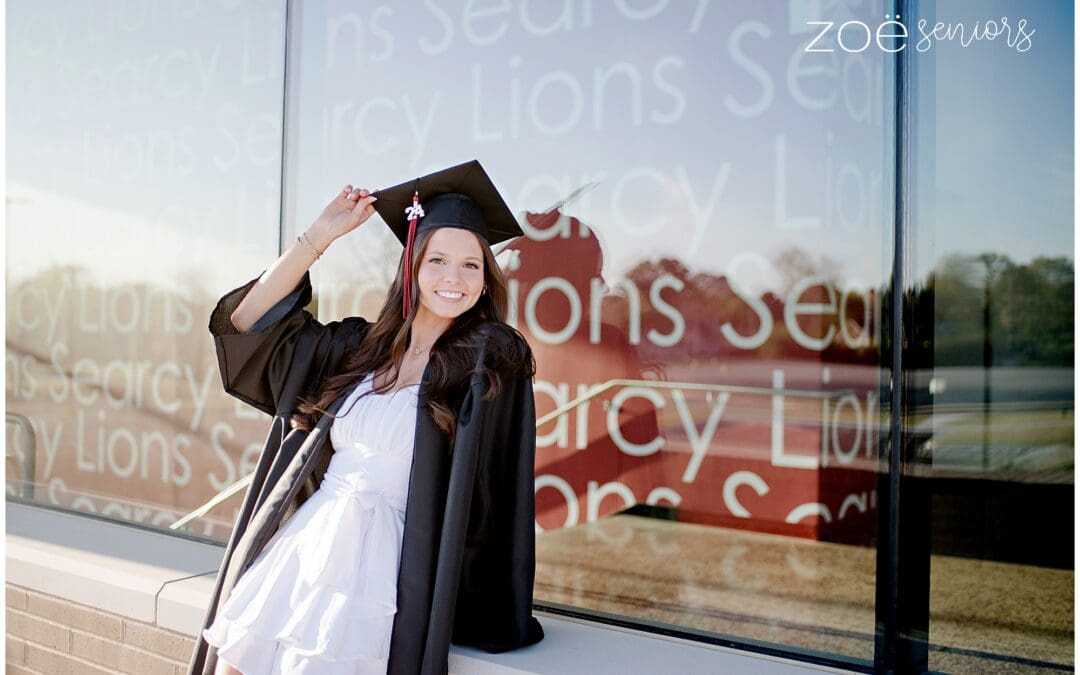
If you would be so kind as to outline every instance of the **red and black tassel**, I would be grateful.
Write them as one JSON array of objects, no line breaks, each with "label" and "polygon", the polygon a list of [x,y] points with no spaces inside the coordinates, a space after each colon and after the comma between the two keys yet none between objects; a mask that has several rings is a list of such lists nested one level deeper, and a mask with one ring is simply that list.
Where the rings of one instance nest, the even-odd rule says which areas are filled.
[{"label": "red and black tassel", "polygon": [[409,220],[409,227],[404,256],[403,287],[403,318],[407,319],[411,302],[411,271],[413,252],[413,245],[418,219],[424,215],[423,210],[419,203],[418,191],[414,191],[412,206],[405,210]]}]

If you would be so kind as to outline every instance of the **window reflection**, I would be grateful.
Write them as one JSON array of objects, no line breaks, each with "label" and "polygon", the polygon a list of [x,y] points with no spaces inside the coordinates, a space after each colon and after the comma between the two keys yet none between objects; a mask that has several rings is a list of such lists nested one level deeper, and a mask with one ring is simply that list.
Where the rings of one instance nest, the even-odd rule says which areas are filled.
[{"label": "window reflection", "polygon": [[[965,22],[1008,16],[1013,26],[1022,16],[1036,31],[1025,54],[988,45],[937,49],[914,61],[915,131],[912,142],[915,214],[909,233],[913,243],[918,331],[925,339],[909,351],[917,392],[909,421],[920,441],[910,473],[918,478],[918,492],[930,511],[924,526],[929,547],[929,669],[950,672],[1056,672],[1073,668],[1074,352],[1073,168],[1073,81],[1049,74],[1073,57],[1073,6],[1046,2],[998,2],[923,3],[919,11],[929,21]],[[992,139],[993,153],[972,152],[974,137]],[[1034,109],[1050,111],[1033,125]]]},{"label": "window reflection", "polygon": [[[255,466],[249,446],[265,434],[264,422],[223,394],[205,319],[219,295],[255,274],[277,254],[278,236],[284,2],[260,2],[250,7],[180,3],[95,4],[62,2],[8,4],[6,270],[7,496],[163,529]],[[223,509],[197,522],[190,532],[219,541],[228,536],[236,512]]]}]

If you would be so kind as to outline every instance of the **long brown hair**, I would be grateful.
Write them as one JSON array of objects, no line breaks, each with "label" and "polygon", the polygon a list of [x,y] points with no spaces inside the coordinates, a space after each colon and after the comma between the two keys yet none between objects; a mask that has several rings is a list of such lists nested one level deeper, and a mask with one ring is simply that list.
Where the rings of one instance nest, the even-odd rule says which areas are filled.
[{"label": "long brown hair", "polygon": [[[535,374],[535,361],[525,339],[504,321],[508,305],[508,291],[502,272],[486,242],[477,236],[484,258],[484,278],[487,289],[470,309],[455,319],[430,348],[429,355],[430,376],[424,399],[434,421],[448,439],[453,441],[458,409],[474,370],[476,350],[494,333],[498,332],[510,339],[497,339],[488,343],[490,355],[482,367],[489,385],[483,396],[489,398],[498,394],[503,376],[524,375],[531,377]],[[393,388],[409,342],[412,324],[419,304],[418,270],[428,243],[435,229],[416,232],[411,264],[412,306],[408,319],[402,318],[404,251],[400,259],[396,275],[376,321],[370,328],[358,348],[344,355],[337,371],[315,385],[315,391],[299,397],[300,402],[292,418],[293,427],[311,430],[327,407],[369,373],[375,373],[373,380],[381,377],[388,384],[362,395],[386,393]]]}]

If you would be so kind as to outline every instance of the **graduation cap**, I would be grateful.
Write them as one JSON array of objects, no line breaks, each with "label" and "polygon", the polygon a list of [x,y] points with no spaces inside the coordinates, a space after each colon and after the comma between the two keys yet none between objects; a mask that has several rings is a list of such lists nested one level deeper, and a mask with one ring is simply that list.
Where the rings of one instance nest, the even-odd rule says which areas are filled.
[{"label": "graduation cap", "polygon": [[403,316],[407,316],[410,305],[412,247],[417,232],[444,227],[457,227],[475,232],[490,246],[523,234],[516,218],[479,162],[476,159],[371,193],[378,199],[372,205],[405,247]]}]

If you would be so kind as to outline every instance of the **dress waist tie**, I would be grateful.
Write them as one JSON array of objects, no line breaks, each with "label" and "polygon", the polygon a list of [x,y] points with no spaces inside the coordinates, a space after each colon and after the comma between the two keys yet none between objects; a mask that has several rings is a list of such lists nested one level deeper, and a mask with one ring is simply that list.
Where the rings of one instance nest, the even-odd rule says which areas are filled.
[{"label": "dress waist tie", "polygon": [[[372,568],[387,572],[398,566],[398,516],[393,506],[376,482],[361,475],[350,475],[346,478],[327,471],[318,490],[325,493],[331,504],[327,520],[327,531],[319,533],[317,546],[310,559],[312,563],[305,571],[305,581],[312,585],[345,588],[356,571],[353,561],[359,560],[364,553],[369,556]],[[360,588],[364,588],[366,580],[360,580]]]}]

